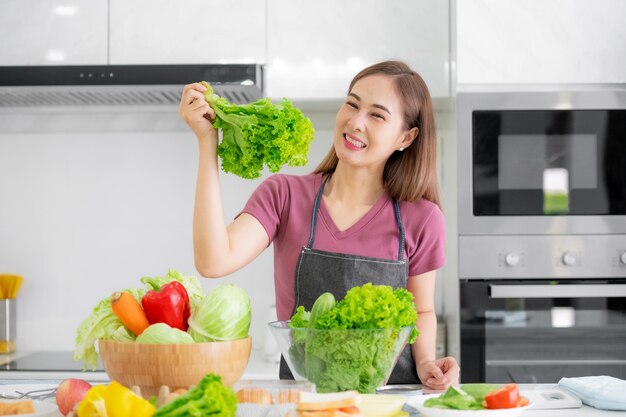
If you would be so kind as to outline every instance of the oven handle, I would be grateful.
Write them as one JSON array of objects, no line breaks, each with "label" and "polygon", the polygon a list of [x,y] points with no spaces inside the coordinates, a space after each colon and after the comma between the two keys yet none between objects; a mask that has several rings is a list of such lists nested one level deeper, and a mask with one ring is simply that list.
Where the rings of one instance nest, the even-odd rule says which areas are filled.
[{"label": "oven handle", "polygon": [[617,297],[626,297],[626,284],[578,284],[556,285],[498,285],[494,284],[490,286],[490,298],[591,298],[596,297],[600,298]]}]

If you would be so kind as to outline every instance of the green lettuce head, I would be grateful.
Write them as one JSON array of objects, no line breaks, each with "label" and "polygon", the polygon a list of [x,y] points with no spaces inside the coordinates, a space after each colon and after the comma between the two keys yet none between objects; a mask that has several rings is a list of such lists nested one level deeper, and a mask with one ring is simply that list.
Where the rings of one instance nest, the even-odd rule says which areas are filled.
[{"label": "green lettuce head", "polygon": [[223,170],[247,179],[259,178],[265,165],[272,172],[278,172],[283,165],[302,166],[307,164],[309,146],[314,136],[314,130],[311,121],[286,98],[275,104],[266,98],[248,104],[238,105],[229,103],[226,99],[213,93],[212,87],[206,84],[205,99],[215,113],[214,127],[222,130],[222,139],[218,147],[218,152]]}]

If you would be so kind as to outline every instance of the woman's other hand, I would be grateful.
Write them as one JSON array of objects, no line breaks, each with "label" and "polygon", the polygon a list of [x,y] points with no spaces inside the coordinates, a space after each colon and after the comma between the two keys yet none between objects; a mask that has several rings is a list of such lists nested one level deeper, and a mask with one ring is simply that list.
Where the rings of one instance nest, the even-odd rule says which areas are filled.
[{"label": "woman's other hand", "polygon": [[179,113],[199,139],[205,138],[217,140],[217,131],[213,126],[211,122],[215,117],[215,113],[204,98],[205,86],[199,83],[192,83],[184,87],[179,106]]},{"label": "woman's other hand", "polygon": [[434,361],[427,361],[420,363],[417,367],[417,373],[423,385],[431,389],[438,390],[445,390],[451,385],[458,385],[459,383],[460,368],[455,358],[451,357],[445,357]]}]

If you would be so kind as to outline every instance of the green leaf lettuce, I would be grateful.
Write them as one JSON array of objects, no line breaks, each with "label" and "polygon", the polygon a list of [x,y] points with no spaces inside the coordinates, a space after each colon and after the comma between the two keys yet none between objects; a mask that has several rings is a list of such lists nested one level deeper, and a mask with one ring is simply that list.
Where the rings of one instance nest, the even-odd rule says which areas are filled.
[{"label": "green leaf lettuce", "polygon": [[206,83],[205,99],[214,111],[216,116],[213,122],[214,127],[222,130],[223,135],[218,150],[223,170],[247,179],[259,178],[264,165],[272,172],[278,172],[283,165],[302,166],[307,163],[309,146],[313,139],[314,131],[311,121],[287,99],[275,104],[267,98],[248,104],[241,105],[231,104],[224,98],[213,93],[213,89]]},{"label": "green leaf lettuce", "polygon": [[351,390],[355,389],[363,393],[372,393],[383,383],[390,373],[397,355],[407,339],[409,343],[415,342],[418,332],[415,326],[417,315],[412,294],[406,290],[368,283],[360,287],[355,287],[349,290],[343,299],[330,308],[330,299],[326,304],[325,312],[312,320],[312,314],[306,311],[303,306],[299,306],[290,322],[293,342],[289,351],[290,362],[296,372],[315,383],[318,392],[331,392]]}]

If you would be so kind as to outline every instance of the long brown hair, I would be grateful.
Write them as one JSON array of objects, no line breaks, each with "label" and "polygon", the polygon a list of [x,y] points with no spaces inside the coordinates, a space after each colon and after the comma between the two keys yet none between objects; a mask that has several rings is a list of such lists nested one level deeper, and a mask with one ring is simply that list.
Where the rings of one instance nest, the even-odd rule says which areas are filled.
[{"label": "long brown hair", "polygon": [[[383,173],[383,184],[390,196],[400,201],[414,201],[424,198],[431,201],[441,207],[437,177],[436,164],[436,130],[430,93],[422,77],[403,62],[397,61],[384,61],[365,68],[354,77],[349,87],[348,94],[352,89],[357,81],[367,76],[381,74],[392,77],[401,100],[404,113],[404,129],[408,130],[414,127],[419,128],[419,133],[411,145],[402,152],[396,151],[390,156],[385,165]],[[319,165],[315,168],[314,173],[330,174],[335,170],[338,163],[338,158],[333,146]]]}]

